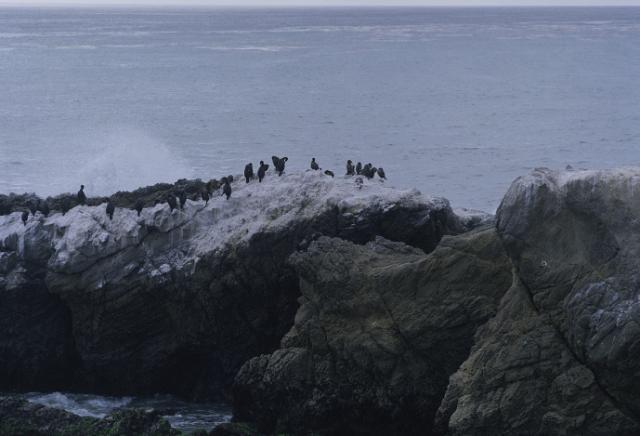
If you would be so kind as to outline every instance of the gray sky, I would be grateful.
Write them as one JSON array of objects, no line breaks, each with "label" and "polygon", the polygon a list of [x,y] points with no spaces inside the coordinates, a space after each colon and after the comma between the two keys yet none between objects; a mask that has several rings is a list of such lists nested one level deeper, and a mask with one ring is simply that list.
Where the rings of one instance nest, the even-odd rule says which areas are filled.
[{"label": "gray sky", "polygon": [[402,5],[425,6],[482,6],[486,5],[497,6],[554,6],[565,5],[612,6],[616,5],[625,6],[640,6],[640,0],[0,0],[0,5],[8,5],[12,6],[23,5],[121,5],[176,6],[266,6],[319,6],[324,5],[328,6],[353,5],[371,6]]}]

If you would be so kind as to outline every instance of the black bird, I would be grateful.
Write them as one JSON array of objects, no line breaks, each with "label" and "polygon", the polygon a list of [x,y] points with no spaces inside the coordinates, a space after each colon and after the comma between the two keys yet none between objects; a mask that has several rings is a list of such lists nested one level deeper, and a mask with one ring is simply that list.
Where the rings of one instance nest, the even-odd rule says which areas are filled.
[{"label": "black bird", "polygon": [[377,169],[376,167],[372,167],[370,170],[371,179],[372,178],[377,174]]},{"label": "black bird", "polygon": [[185,191],[181,191],[179,194],[180,209],[182,209],[183,210],[187,200],[187,197]]},{"label": "black bird", "polygon": [[252,163],[248,163],[245,167],[244,172],[244,176],[246,180],[246,183],[249,183],[250,180],[254,178],[254,174],[253,167]]},{"label": "black bird", "polygon": [[362,173],[362,166],[361,162],[358,162],[356,166],[356,174],[359,175]]},{"label": "black bird", "polygon": [[386,179],[386,176],[383,168],[381,167],[377,169],[378,176],[382,179]]},{"label": "black bird", "polygon": [[363,168],[362,170],[362,174],[366,176],[366,177],[370,179],[373,178],[374,174],[372,170],[372,168],[373,168],[371,163],[367,163]]},{"label": "black bird", "polygon": [[348,160],[346,166],[346,175],[351,176],[355,175],[355,169],[353,164],[351,160]]},{"label": "black bird", "polygon": [[21,217],[23,224],[26,226],[27,221],[29,216],[29,212],[30,211],[26,210],[22,213]]},{"label": "black bird", "polygon": [[47,217],[48,216],[50,212],[50,208],[49,207],[48,202],[45,201],[40,204],[39,205],[39,209],[44,216],[45,217]]},{"label": "black bird", "polygon": [[84,192],[84,185],[81,185],[81,187],[77,194],[77,198],[78,204],[82,205],[86,204],[86,202],[87,198],[85,193]]},{"label": "black bird", "polygon": [[227,200],[230,198],[232,190],[228,179],[224,178],[225,182],[223,186],[223,195],[225,195]]},{"label": "black bird", "polygon": [[311,162],[310,166],[312,170],[316,170],[314,171],[320,170],[320,168],[315,159],[315,157],[313,157],[311,161]]},{"label": "black bird", "polygon": [[139,217],[144,207],[144,204],[142,200],[140,199],[138,199],[135,204],[134,207],[137,212],[138,217]]},{"label": "black bird", "polygon": [[234,179],[233,175],[229,175],[228,177],[227,175],[227,179],[229,183],[231,183],[235,180]]},{"label": "black bird", "polygon": [[210,198],[209,193],[206,189],[201,192],[202,201],[203,199],[205,202],[205,206],[207,205]]},{"label": "black bird", "polygon": [[258,174],[259,182],[261,183],[262,180],[265,176],[267,169],[268,171],[269,166],[262,161],[260,161],[260,165],[258,170]]},{"label": "black bird", "polygon": [[288,160],[288,157],[279,158],[276,156],[272,156],[272,160],[275,168],[279,176],[281,176],[285,169],[285,164]]},{"label": "black bird", "polygon": [[171,212],[177,207],[177,202],[175,197],[172,193],[167,196],[167,200],[166,200],[170,208]]},{"label": "black bird", "polygon": [[109,217],[112,221],[115,210],[115,206],[114,203],[110,200],[108,200],[106,208],[106,213]]},{"label": "black bird", "polygon": [[335,176],[333,172],[329,170],[327,170],[323,173],[325,174],[332,177],[333,178]]}]

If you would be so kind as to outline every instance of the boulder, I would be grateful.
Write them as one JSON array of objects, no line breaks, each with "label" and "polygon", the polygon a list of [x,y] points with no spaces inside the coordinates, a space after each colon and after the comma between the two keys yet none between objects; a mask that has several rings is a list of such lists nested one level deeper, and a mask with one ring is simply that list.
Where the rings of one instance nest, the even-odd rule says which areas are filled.
[{"label": "boulder", "polygon": [[90,417],[83,417],[61,410],[47,407],[12,397],[0,397],[0,435],[7,436],[81,436],[85,435],[104,436],[128,436],[132,435],[147,436],[171,436],[180,435],[179,431],[172,429],[168,422],[161,418],[159,414],[152,410],[131,409],[118,411],[101,419]]},{"label": "boulder", "polygon": [[294,325],[283,339],[279,350],[248,360],[236,376],[233,388],[234,420],[256,422],[259,431],[266,433],[325,434],[430,434],[434,415],[446,390],[449,377],[467,357],[477,328],[495,315],[499,301],[511,284],[511,266],[494,229],[485,227],[459,236],[444,237],[436,250],[429,254],[403,244],[378,238],[362,247],[340,239],[323,237],[314,242],[306,252],[293,254],[291,261],[300,277],[302,296]]},{"label": "boulder", "polygon": [[[321,235],[336,236],[363,244],[379,235],[410,244],[424,251],[431,251],[445,234],[459,233],[466,229],[444,199],[423,197],[417,190],[401,191],[375,180],[357,184],[353,178],[330,178],[314,173],[292,173],[276,178],[268,176],[262,183],[234,182],[230,200],[214,196],[207,206],[203,201],[187,200],[184,210],[171,210],[165,202],[144,209],[139,217],[134,210],[117,207],[112,220],[107,217],[105,204],[77,206],[65,213],[35,214],[23,225],[19,211],[0,217],[0,302],[0,314],[12,313],[0,321],[0,369],[0,388],[49,389],[46,380],[59,380],[56,389],[77,389],[108,394],[168,392],[191,398],[218,397],[247,358],[275,350],[283,336],[292,326],[300,294],[298,277],[286,260],[291,254]],[[138,192],[151,198],[166,189],[165,185]],[[117,197],[132,202],[136,198],[119,193]]]},{"label": "boulder", "polygon": [[498,316],[480,330],[471,356],[453,377],[438,415],[438,428],[454,435],[524,434],[539,435],[632,435],[640,432],[640,270],[640,168],[603,171],[556,171],[537,169],[531,175],[517,179],[510,188],[497,213],[498,233],[514,265],[514,284],[503,300]]}]

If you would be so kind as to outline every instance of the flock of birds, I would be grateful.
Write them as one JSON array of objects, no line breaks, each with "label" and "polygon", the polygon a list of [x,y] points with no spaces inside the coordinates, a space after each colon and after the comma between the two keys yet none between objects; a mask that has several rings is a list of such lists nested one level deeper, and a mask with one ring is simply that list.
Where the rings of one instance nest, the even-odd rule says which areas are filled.
[{"label": "flock of birds", "polygon": [[[346,164],[346,176],[363,176],[371,180],[377,174],[380,179],[387,179],[383,167],[377,168],[370,163],[363,165],[360,161],[354,166],[352,161],[348,160]],[[23,212],[21,218],[26,227],[30,211],[34,216],[39,210],[46,218],[50,212],[49,204],[45,201],[38,201],[37,204],[30,205],[28,209]],[[177,196],[173,193],[167,194],[166,201],[172,211],[177,208],[184,209],[187,199],[186,191],[180,191]],[[231,183],[233,182],[233,175],[221,178],[222,195],[228,200],[232,193]],[[272,161],[276,172],[280,177],[284,172],[288,157],[282,157],[272,156]],[[249,163],[245,166],[244,173],[246,184],[255,178],[253,163]],[[269,165],[261,161],[257,173],[259,184],[265,178]],[[79,205],[86,205],[87,197],[84,191],[85,186],[81,185],[80,189],[77,193],[76,200]],[[106,213],[111,221],[115,212],[115,203],[109,198],[106,208]],[[144,202],[140,199],[135,202],[134,208],[139,217],[144,207]],[[207,206],[211,194],[209,189],[203,189],[201,193],[201,197]],[[311,170],[322,171],[314,156],[311,161],[310,166]],[[362,188],[363,181],[362,177],[357,177],[355,181],[359,188]],[[325,170],[324,174],[331,177],[336,175],[330,170]],[[63,208],[63,215],[69,209]]]}]

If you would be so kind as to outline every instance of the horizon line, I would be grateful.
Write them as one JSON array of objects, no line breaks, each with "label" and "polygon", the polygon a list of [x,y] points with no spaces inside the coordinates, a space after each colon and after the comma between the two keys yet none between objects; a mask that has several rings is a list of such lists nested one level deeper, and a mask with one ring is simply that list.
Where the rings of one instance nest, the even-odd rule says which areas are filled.
[{"label": "horizon line", "polygon": [[620,4],[598,4],[594,5],[584,4],[551,4],[529,5],[515,4],[511,5],[495,4],[454,5],[438,4],[429,5],[403,4],[381,4],[377,5],[355,4],[333,5],[316,4],[302,5],[274,4],[267,5],[255,4],[234,5],[218,4],[163,4],[157,5],[145,3],[133,4],[105,3],[88,3],[84,4],[60,2],[56,3],[40,3],[36,2],[6,3],[0,1],[0,8],[107,8],[112,9],[135,8],[159,9],[163,8],[184,9],[194,8],[203,9],[310,9],[370,8],[390,9],[395,8],[420,8],[427,9],[431,8],[448,9],[501,8],[636,8],[640,7],[640,3],[636,5]]}]

